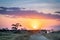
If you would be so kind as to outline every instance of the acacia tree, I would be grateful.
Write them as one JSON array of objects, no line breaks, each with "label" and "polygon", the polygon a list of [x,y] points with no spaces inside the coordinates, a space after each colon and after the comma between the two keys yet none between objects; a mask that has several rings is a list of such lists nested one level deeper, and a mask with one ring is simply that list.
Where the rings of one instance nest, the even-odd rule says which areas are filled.
[{"label": "acacia tree", "polygon": [[18,23],[15,24],[12,24],[13,28],[12,26],[12,30],[17,30],[19,25],[20,27],[23,26]]}]

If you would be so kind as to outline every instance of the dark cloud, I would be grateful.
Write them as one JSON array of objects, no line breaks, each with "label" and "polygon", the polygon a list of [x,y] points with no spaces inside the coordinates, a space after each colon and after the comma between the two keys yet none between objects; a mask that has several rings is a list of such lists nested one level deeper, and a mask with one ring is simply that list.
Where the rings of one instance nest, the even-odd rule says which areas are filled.
[{"label": "dark cloud", "polygon": [[59,11],[54,12],[60,14],[60,11]]},{"label": "dark cloud", "polygon": [[[0,10],[0,14],[5,15],[12,15],[24,17],[31,18],[39,18],[52,19],[60,19],[60,15],[54,15],[50,14],[38,13],[37,11],[31,10],[21,10],[21,8],[13,7],[12,8],[0,7],[1,8],[4,10]],[[25,9],[24,7],[23,9]]]},{"label": "dark cloud", "polygon": [[0,7],[0,9],[4,9],[2,10],[0,10],[1,11],[5,11],[9,10],[18,11],[21,9],[17,7],[6,8],[8,7]]}]

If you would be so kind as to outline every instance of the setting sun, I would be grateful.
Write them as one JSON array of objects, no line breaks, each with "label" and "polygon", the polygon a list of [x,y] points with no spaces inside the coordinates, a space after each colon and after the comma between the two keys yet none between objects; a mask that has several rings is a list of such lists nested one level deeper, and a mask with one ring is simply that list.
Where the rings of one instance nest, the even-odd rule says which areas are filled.
[{"label": "setting sun", "polygon": [[40,25],[39,20],[34,19],[32,22],[31,20],[31,24],[32,28],[36,30],[36,29],[40,29],[39,26]]}]

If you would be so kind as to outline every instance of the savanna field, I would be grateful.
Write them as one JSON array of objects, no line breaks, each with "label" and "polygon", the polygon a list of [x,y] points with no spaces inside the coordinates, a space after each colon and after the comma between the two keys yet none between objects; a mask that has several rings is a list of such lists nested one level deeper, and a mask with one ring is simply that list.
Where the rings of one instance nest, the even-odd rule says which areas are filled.
[{"label": "savanna field", "polygon": [[[35,35],[39,33],[35,33],[37,32],[34,33],[30,32],[31,33],[26,32],[18,33],[6,32],[0,32],[0,40],[30,40],[30,36],[33,35]],[[45,37],[49,40],[60,40],[60,32],[54,32],[52,33],[42,33],[42,34],[40,33],[38,34],[43,36]],[[37,40],[38,40],[38,39],[37,38]]]},{"label": "savanna field", "polygon": [[10,33],[0,32],[0,40],[28,40],[29,36],[29,34],[25,33],[19,33],[21,34],[15,33]]}]

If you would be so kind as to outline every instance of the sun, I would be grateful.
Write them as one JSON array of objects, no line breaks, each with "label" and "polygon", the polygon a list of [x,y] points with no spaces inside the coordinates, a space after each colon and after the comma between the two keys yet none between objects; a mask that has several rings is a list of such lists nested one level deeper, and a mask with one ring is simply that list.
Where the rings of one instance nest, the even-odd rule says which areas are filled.
[{"label": "sun", "polygon": [[31,23],[32,28],[35,30],[39,29],[39,26],[40,24],[38,20],[33,20]]},{"label": "sun", "polygon": [[32,28],[37,29],[37,26],[35,25],[32,26],[34,27]]}]

